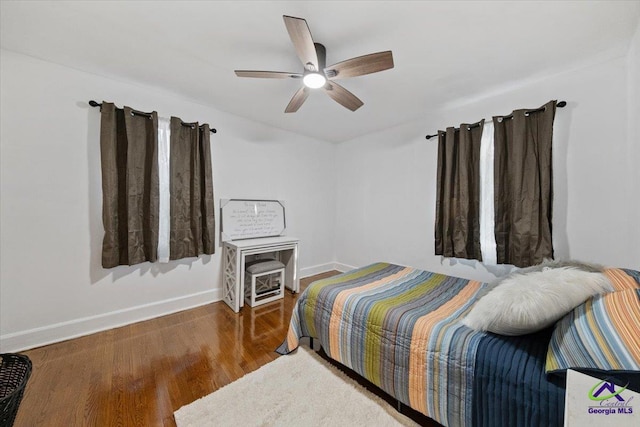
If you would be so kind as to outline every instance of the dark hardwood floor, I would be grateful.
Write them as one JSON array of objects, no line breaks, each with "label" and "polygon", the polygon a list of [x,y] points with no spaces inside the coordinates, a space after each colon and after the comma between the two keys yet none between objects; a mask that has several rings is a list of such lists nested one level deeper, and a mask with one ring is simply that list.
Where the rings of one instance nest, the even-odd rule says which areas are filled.
[{"label": "dark hardwood floor", "polygon": [[[254,308],[246,306],[236,315],[223,301],[150,320],[22,352],[32,359],[33,370],[15,422],[16,426],[175,426],[173,412],[182,406],[208,394],[279,357],[274,351],[286,335],[293,306],[298,296],[287,291],[284,299]],[[314,280],[334,275],[339,272],[329,272],[301,280],[301,290]]]},{"label": "dark hardwood floor", "polygon": [[[32,360],[33,370],[14,426],[175,426],[174,411],[230,383],[280,356],[275,351],[286,335],[292,310],[298,296],[287,291],[284,299],[253,308],[246,306],[237,315],[222,301],[158,318],[23,352]],[[332,271],[301,280],[301,291],[313,281],[339,273]],[[412,418],[424,425],[439,425],[419,414],[409,413]],[[393,405],[393,400],[379,391],[371,389]],[[370,384],[362,382],[369,389]]]}]

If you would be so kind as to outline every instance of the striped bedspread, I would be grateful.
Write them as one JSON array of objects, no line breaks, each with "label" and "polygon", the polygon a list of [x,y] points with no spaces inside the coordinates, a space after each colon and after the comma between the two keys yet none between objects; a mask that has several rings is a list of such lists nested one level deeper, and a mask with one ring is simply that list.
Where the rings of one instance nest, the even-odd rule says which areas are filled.
[{"label": "striped bedspread", "polygon": [[471,425],[473,378],[477,347],[486,334],[473,331],[459,323],[475,301],[486,292],[487,284],[386,263],[377,263],[341,275],[315,282],[301,294],[294,308],[287,339],[278,350],[283,355],[297,348],[301,337],[305,336],[319,339],[325,352],[332,358],[353,370],[395,398],[446,426]]},{"label": "striped bedspread", "polygon": [[605,272],[614,286],[615,292],[598,296],[577,307],[573,311],[558,322],[550,342],[546,365],[547,372],[563,371],[570,369],[634,372],[640,371],[640,273],[632,270],[610,269]]}]

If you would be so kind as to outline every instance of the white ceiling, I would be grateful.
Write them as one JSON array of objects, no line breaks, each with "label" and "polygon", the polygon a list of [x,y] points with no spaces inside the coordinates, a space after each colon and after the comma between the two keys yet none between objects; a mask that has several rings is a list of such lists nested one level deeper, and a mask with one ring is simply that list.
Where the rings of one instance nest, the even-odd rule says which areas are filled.
[{"label": "white ceiling", "polygon": [[[338,142],[424,117],[430,112],[461,99],[472,98],[507,84],[565,70],[588,62],[624,55],[638,23],[640,5],[638,1],[472,2],[452,1],[231,1],[131,1],[127,2],[87,1],[1,1],[1,47],[96,74],[162,88],[220,110],[319,139]],[[289,38],[281,15],[306,18],[315,41],[327,47],[327,64],[374,52],[392,49],[396,68],[379,73],[342,80],[341,84],[365,102],[357,112],[350,112],[321,92],[313,93],[297,113],[285,114],[284,109],[301,81],[236,78],[233,69],[247,69],[299,72],[303,71]]]}]

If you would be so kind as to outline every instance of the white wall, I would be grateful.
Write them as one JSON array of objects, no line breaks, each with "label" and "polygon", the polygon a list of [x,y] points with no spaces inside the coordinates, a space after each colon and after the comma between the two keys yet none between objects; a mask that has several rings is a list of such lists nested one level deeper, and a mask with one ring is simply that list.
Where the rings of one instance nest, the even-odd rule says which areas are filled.
[{"label": "white wall", "polygon": [[104,78],[3,50],[0,54],[1,102],[1,147],[0,345],[3,351],[12,351],[91,332],[221,299],[221,249],[214,255],[171,262],[165,265],[147,263],[105,270],[100,266],[102,237],[99,132],[99,110],[88,106],[89,99],[110,101],[145,111],[157,110],[160,116],[175,115],[185,120],[207,122],[219,130],[212,138],[214,187],[217,210],[220,198],[280,198],[287,202],[288,234],[301,238],[299,261],[302,275],[333,268],[334,255],[335,181],[333,174],[335,147],[331,144],[257,124],[183,99],[165,91]]},{"label": "white wall", "polygon": [[628,159],[637,158],[639,146],[637,140],[629,144],[627,107],[628,73],[627,59],[623,57],[589,65],[561,74],[487,94],[481,99],[459,101],[421,120],[353,140],[337,147],[337,190],[336,257],[342,263],[356,267],[377,261],[388,261],[479,280],[489,280],[507,271],[507,267],[487,269],[479,262],[443,260],[434,254],[434,225],[437,142],[423,137],[445,127],[511,112],[514,108],[537,108],[551,99],[566,100],[569,106],[557,110],[554,133],[554,243],[557,259],[569,258],[615,266],[640,268],[638,253],[639,240],[629,232],[638,228],[637,215],[638,184],[636,168],[631,166]]},{"label": "white wall", "polygon": [[629,210],[630,234],[635,236],[635,251],[636,267],[640,268],[640,246],[640,223],[637,218],[640,217],[640,23],[639,21],[630,47],[628,57],[628,70],[629,88],[628,92],[629,106],[628,120],[629,124],[628,150],[632,154],[629,156],[628,167],[636,173],[632,178],[632,192],[630,198],[635,201],[635,208]]}]

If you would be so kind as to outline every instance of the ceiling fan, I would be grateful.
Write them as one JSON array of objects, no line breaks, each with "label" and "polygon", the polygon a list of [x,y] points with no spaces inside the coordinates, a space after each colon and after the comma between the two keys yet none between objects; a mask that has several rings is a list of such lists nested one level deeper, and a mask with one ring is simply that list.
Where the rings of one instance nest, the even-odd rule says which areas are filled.
[{"label": "ceiling fan", "polygon": [[297,111],[308,97],[311,89],[323,88],[326,93],[335,101],[353,112],[363,105],[362,101],[349,91],[335,82],[335,80],[369,74],[389,69],[394,67],[393,59],[391,51],[380,52],[349,59],[326,67],[326,49],[321,43],[314,43],[309,28],[305,19],[283,15],[284,22],[297,54],[304,67],[304,72],[297,73],[269,71],[235,70],[236,75],[240,77],[267,78],[283,79],[287,78],[302,79],[304,84],[294,95],[285,109],[285,113],[292,113]]}]

